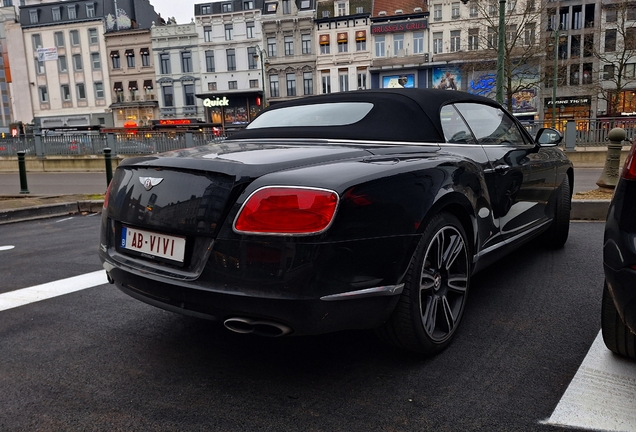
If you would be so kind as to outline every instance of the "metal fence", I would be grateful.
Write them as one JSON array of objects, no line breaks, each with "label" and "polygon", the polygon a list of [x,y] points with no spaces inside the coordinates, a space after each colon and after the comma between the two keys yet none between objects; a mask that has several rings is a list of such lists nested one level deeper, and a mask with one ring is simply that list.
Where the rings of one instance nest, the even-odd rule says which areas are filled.
[{"label": "metal fence", "polygon": [[[47,135],[37,135],[28,137],[0,139],[0,156],[16,156],[18,151],[23,151],[28,155],[45,156],[100,155],[106,147],[111,148],[112,154],[130,155],[158,153],[192,147],[200,146],[221,141],[226,138],[212,133],[191,132],[181,133],[145,132],[137,135],[118,133]],[[564,135],[567,127],[575,129],[575,144],[567,143],[567,147],[605,147],[608,142],[608,134],[611,129],[618,127],[624,128],[627,134],[627,141],[633,141],[636,137],[636,119],[614,118],[602,119],[577,119],[557,122],[556,128]],[[540,128],[552,126],[550,122],[537,121],[523,122],[527,130],[534,136]]]}]

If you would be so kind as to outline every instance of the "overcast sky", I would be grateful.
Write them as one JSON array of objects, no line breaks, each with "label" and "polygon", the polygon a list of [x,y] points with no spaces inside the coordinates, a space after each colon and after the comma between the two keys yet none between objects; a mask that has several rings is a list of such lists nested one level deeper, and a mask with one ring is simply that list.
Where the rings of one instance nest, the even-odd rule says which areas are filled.
[{"label": "overcast sky", "polygon": [[194,3],[205,3],[205,0],[150,0],[150,4],[154,6],[155,11],[160,14],[162,18],[166,20],[171,17],[175,18],[178,24],[188,24],[194,16]]}]

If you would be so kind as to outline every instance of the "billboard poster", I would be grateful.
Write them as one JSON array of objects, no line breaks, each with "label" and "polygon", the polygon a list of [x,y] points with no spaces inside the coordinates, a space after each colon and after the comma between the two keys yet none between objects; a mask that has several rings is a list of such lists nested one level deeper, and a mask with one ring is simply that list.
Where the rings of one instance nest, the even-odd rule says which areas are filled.
[{"label": "billboard poster", "polygon": [[[535,89],[527,89],[514,93],[512,99],[512,108],[513,114],[535,114],[538,110],[538,102],[537,93]],[[504,101],[504,106],[507,106],[507,101]]]},{"label": "billboard poster", "polygon": [[496,73],[484,73],[484,74],[476,76],[469,80],[468,91],[470,93],[483,96],[490,97],[491,94],[495,94],[496,90]]},{"label": "billboard poster", "polygon": [[382,88],[415,88],[415,78],[414,74],[401,74],[399,75],[394,75],[386,76],[382,77]]},{"label": "billboard poster", "polygon": [[37,53],[38,61],[58,60],[58,54],[57,47],[53,47],[51,48],[37,48]]},{"label": "billboard poster", "polygon": [[433,69],[433,88],[441,89],[446,90],[462,90],[461,83],[461,74],[457,68],[445,67],[437,67]]}]

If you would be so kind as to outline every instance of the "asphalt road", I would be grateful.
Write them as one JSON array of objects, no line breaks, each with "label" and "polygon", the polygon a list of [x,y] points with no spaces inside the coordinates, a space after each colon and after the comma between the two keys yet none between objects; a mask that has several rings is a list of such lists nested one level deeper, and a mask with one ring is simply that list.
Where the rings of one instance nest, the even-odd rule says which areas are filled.
[{"label": "asphalt road", "polygon": [[[29,172],[27,176],[27,187],[30,193],[36,195],[75,194],[101,194],[105,192],[107,185],[105,172],[75,172],[71,173],[55,172],[51,173]],[[602,171],[602,168],[576,168],[575,176],[574,192],[593,190],[597,188],[596,182],[599,178]],[[8,195],[19,194],[21,190],[19,172],[13,173],[0,173],[0,195]]]},{"label": "asphalt road", "polygon": [[[549,252],[535,242],[474,277],[467,310],[455,341],[444,353],[426,360],[383,345],[371,331],[351,331],[313,337],[270,339],[232,334],[215,323],[168,313],[136,301],[107,284],[0,311],[0,431],[100,430],[189,431],[199,430],[256,431],[561,431],[565,429],[542,423],[554,412],[599,332],[602,276],[601,255],[603,223],[572,223],[570,239],[563,250]],[[82,216],[0,225],[0,304],[5,293],[101,270],[96,254],[99,216]]]}]

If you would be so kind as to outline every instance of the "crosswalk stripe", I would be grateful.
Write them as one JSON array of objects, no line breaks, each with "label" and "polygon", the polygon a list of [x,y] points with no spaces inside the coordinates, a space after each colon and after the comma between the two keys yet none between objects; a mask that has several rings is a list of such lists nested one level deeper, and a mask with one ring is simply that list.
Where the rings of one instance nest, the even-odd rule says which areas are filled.
[{"label": "crosswalk stripe", "polygon": [[11,309],[35,302],[82,290],[96,286],[108,283],[105,271],[101,270],[94,272],[55,281],[0,294],[0,311]]}]

